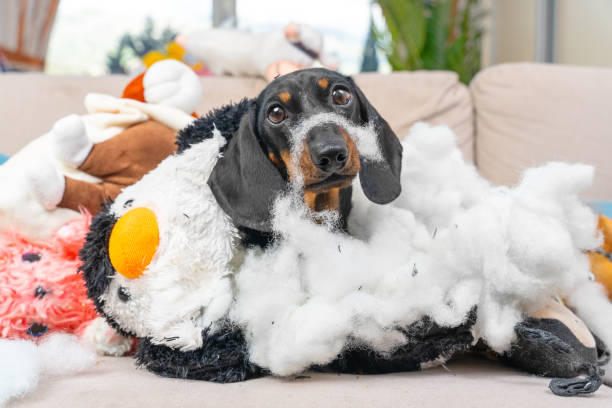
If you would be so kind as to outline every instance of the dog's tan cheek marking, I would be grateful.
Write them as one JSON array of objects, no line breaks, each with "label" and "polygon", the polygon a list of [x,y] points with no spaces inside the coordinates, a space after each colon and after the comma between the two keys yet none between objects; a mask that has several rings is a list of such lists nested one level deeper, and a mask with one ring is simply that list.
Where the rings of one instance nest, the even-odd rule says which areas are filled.
[{"label": "dog's tan cheek marking", "polygon": [[284,103],[288,103],[291,98],[291,94],[289,92],[285,91],[286,92],[281,92],[278,96],[280,100]]},{"label": "dog's tan cheek marking", "polygon": [[291,182],[294,178],[294,168],[292,164],[291,157],[291,156],[288,150],[281,150],[280,155],[281,159],[284,163]]},{"label": "dog's tan cheek marking", "polygon": [[[319,180],[321,178],[312,172],[314,166],[309,158],[310,157],[307,145],[304,141],[304,147],[300,159],[299,170],[302,174],[303,180],[305,184],[310,184]],[[280,152],[281,158],[286,166],[290,181],[294,179],[296,173],[295,168],[291,159],[291,155],[287,149]],[[316,211],[315,204],[319,195],[317,193],[306,190],[304,190],[304,203],[311,211]]]},{"label": "dog's tan cheek marking", "polygon": [[328,78],[322,78],[317,81],[318,86],[324,90],[328,88],[329,82]]},{"label": "dog's tan cheek marking", "polygon": [[350,174],[357,174],[360,170],[360,166],[359,153],[357,149],[356,145],[353,140],[343,128],[339,127],[338,128],[343,137],[347,145],[349,151],[349,155],[348,162],[344,169],[343,173]]},{"label": "dog's tan cheek marking", "polygon": [[318,194],[316,197],[314,205],[314,210],[317,212],[327,210],[338,210],[340,201],[339,198],[339,188],[334,188],[326,192]]},{"label": "dog's tan cheek marking", "polygon": [[305,140],[303,146],[302,152],[299,163],[300,169],[303,175],[304,183],[307,185],[312,183],[318,181],[321,177],[320,171],[316,167],[312,161],[310,155],[309,149]]},{"label": "dog's tan cheek marking", "polygon": [[304,191],[304,200],[305,204],[310,210],[315,211],[316,211],[315,206],[317,199],[317,194],[313,192],[308,191]]},{"label": "dog's tan cheek marking", "polygon": [[301,154],[298,163],[298,169],[296,169],[292,160],[290,152],[286,150],[280,152],[281,158],[285,164],[289,175],[290,181],[293,181],[297,171],[301,173],[305,185],[311,184],[321,180],[323,176],[319,169],[314,164],[310,158],[309,148],[304,140]]},{"label": "dog's tan cheek marking", "polygon": [[268,155],[269,158],[274,165],[279,169],[283,168],[278,158],[274,153],[270,152]]},{"label": "dog's tan cheek marking", "polygon": [[[339,192],[340,188],[334,188],[326,192],[317,194],[309,191],[304,191],[304,201],[306,206],[314,213],[329,210],[338,211],[340,205]],[[323,219],[315,215],[314,221],[319,224],[323,223]]]}]

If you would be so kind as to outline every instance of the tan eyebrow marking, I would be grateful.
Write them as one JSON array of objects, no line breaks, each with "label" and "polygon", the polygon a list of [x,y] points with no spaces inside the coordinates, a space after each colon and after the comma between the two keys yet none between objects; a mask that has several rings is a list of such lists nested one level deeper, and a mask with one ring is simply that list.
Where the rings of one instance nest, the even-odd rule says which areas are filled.
[{"label": "tan eyebrow marking", "polygon": [[280,100],[284,103],[286,103],[291,99],[291,95],[289,92],[285,91],[286,92],[281,92],[278,96]]},{"label": "tan eyebrow marking", "polygon": [[327,78],[322,78],[318,80],[317,83],[321,88],[325,90],[328,87],[329,83],[329,79]]},{"label": "tan eyebrow marking", "polygon": [[270,152],[268,155],[269,158],[273,163],[276,167],[280,169],[281,167],[281,165],[277,157],[274,153]]}]

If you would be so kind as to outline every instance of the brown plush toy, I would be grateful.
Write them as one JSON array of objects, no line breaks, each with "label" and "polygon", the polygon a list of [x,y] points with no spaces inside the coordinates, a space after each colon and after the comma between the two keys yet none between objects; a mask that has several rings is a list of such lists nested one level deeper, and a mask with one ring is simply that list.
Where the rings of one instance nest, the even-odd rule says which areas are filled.
[{"label": "brown plush toy", "polygon": [[118,135],[106,141],[94,145],[86,159],[77,169],[102,180],[100,183],[90,183],[65,176],[65,186],[63,195],[57,207],[71,209],[77,211],[82,207],[86,208],[92,214],[99,212],[101,203],[116,197],[124,187],[134,184],[176,150],[174,130],[158,122],[150,120],[129,127]]},{"label": "brown plush toy", "polygon": [[114,198],[126,187],[135,183],[167,157],[176,151],[175,140],[176,132],[194,120],[193,111],[201,99],[201,85],[198,78],[190,68],[178,61],[166,60],[155,64],[147,71],[129,83],[120,99],[105,95],[88,94],[85,103],[89,115],[70,115],[57,121],[49,134],[50,149],[52,160],[40,160],[39,165],[29,167],[27,180],[34,197],[49,214],[55,210],[67,209],[77,211],[84,208],[94,215],[100,211],[102,203]]}]

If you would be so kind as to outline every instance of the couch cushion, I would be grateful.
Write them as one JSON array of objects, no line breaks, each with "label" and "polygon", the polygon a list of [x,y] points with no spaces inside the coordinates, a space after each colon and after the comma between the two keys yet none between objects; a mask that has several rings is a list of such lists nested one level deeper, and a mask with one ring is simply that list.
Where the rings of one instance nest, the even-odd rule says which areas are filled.
[{"label": "couch cushion", "polygon": [[44,379],[37,389],[22,399],[9,404],[9,408],[132,407],[281,407],[285,408],[304,407],[439,407],[445,405],[455,407],[494,407],[498,408],[537,407],[559,408],[580,406],[597,408],[612,406],[612,389],[602,385],[597,392],[584,398],[579,397],[567,398],[554,396],[548,388],[549,379],[532,376],[493,362],[471,357],[452,360],[446,369],[441,367],[419,372],[411,372],[382,375],[345,375],[308,373],[304,376],[285,379],[266,377],[233,384],[220,384],[158,377],[144,370],[136,370],[132,358],[114,358],[104,357],[97,366],[83,373],[70,376]]},{"label": "couch cushion", "polygon": [[[126,76],[82,77],[47,76],[39,74],[0,74],[0,86],[3,96],[0,100],[0,152],[12,154],[34,138],[49,130],[56,120],[71,113],[84,113],[83,100],[86,93],[96,92],[120,95],[124,87],[130,81]],[[400,72],[389,75],[367,74],[357,75],[355,79],[373,104],[388,121],[399,137],[403,137],[415,121],[424,120],[434,124],[447,123],[457,132],[459,142],[468,159],[472,159],[472,109],[468,89],[458,82],[456,74],[445,72]],[[204,97],[197,111],[201,114],[221,105],[238,101],[244,97],[255,97],[265,85],[264,80],[248,78],[216,77],[202,77]]]},{"label": "couch cushion", "polygon": [[[48,131],[55,121],[71,113],[85,113],[83,102],[86,94],[92,92],[119,96],[129,81],[128,77],[119,75],[100,77],[78,77],[52,76],[40,74],[2,74],[0,78],[0,86],[3,96],[0,100],[0,152],[7,154],[15,153],[28,142]],[[208,77],[203,79],[204,97],[198,109],[198,113],[204,113],[214,107],[233,101],[238,101],[246,96],[251,97],[256,95],[265,84],[263,80],[248,79],[246,78]]]},{"label": "couch cushion", "polygon": [[456,134],[458,144],[465,157],[469,162],[473,162],[473,109],[469,92],[466,86],[459,82],[457,74],[453,72],[439,71],[418,71],[410,72],[394,72],[388,75],[372,74],[359,74],[354,77],[357,83],[362,89],[371,103],[388,122],[399,137],[403,138],[414,123],[418,121],[424,121],[434,125],[448,125]]},{"label": "couch cushion", "polygon": [[589,68],[555,65],[521,63],[500,65],[486,69],[477,75],[470,87],[476,112],[476,161],[481,173],[493,182],[501,184],[513,184],[517,182],[522,171],[526,168],[553,160],[588,163],[596,166],[595,184],[583,196],[588,199],[612,200],[612,116],[610,100],[612,96],[612,69]]}]

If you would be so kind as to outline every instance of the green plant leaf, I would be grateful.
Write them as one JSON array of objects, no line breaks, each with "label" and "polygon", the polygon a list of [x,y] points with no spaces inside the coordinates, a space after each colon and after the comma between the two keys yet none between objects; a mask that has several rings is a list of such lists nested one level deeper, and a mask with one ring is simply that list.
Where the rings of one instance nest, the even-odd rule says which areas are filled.
[{"label": "green plant leaf", "polygon": [[426,25],[422,0],[379,0],[378,2],[385,18],[387,28],[391,36],[392,46],[390,52],[386,52],[388,58],[391,57],[394,62],[390,63],[404,69],[419,69],[422,65],[422,61],[421,54],[425,43],[426,33]]},{"label": "green plant leaf", "polygon": [[480,23],[486,13],[479,8],[479,0],[377,0],[385,19],[386,27],[373,32],[377,47],[383,51],[394,70],[439,69],[449,69],[457,72],[461,81],[467,84],[480,68],[482,28]]},{"label": "green plant leaf", "polygon": [[428,6],[430,16],[427,20],[426,35],[425,45],[422,56],[423,60],[423,68],[428,69],[442,69],[446,68],[446,54],[447,40],[450,30],[452,0],[439,0],[434,3],[430,3]]}]

